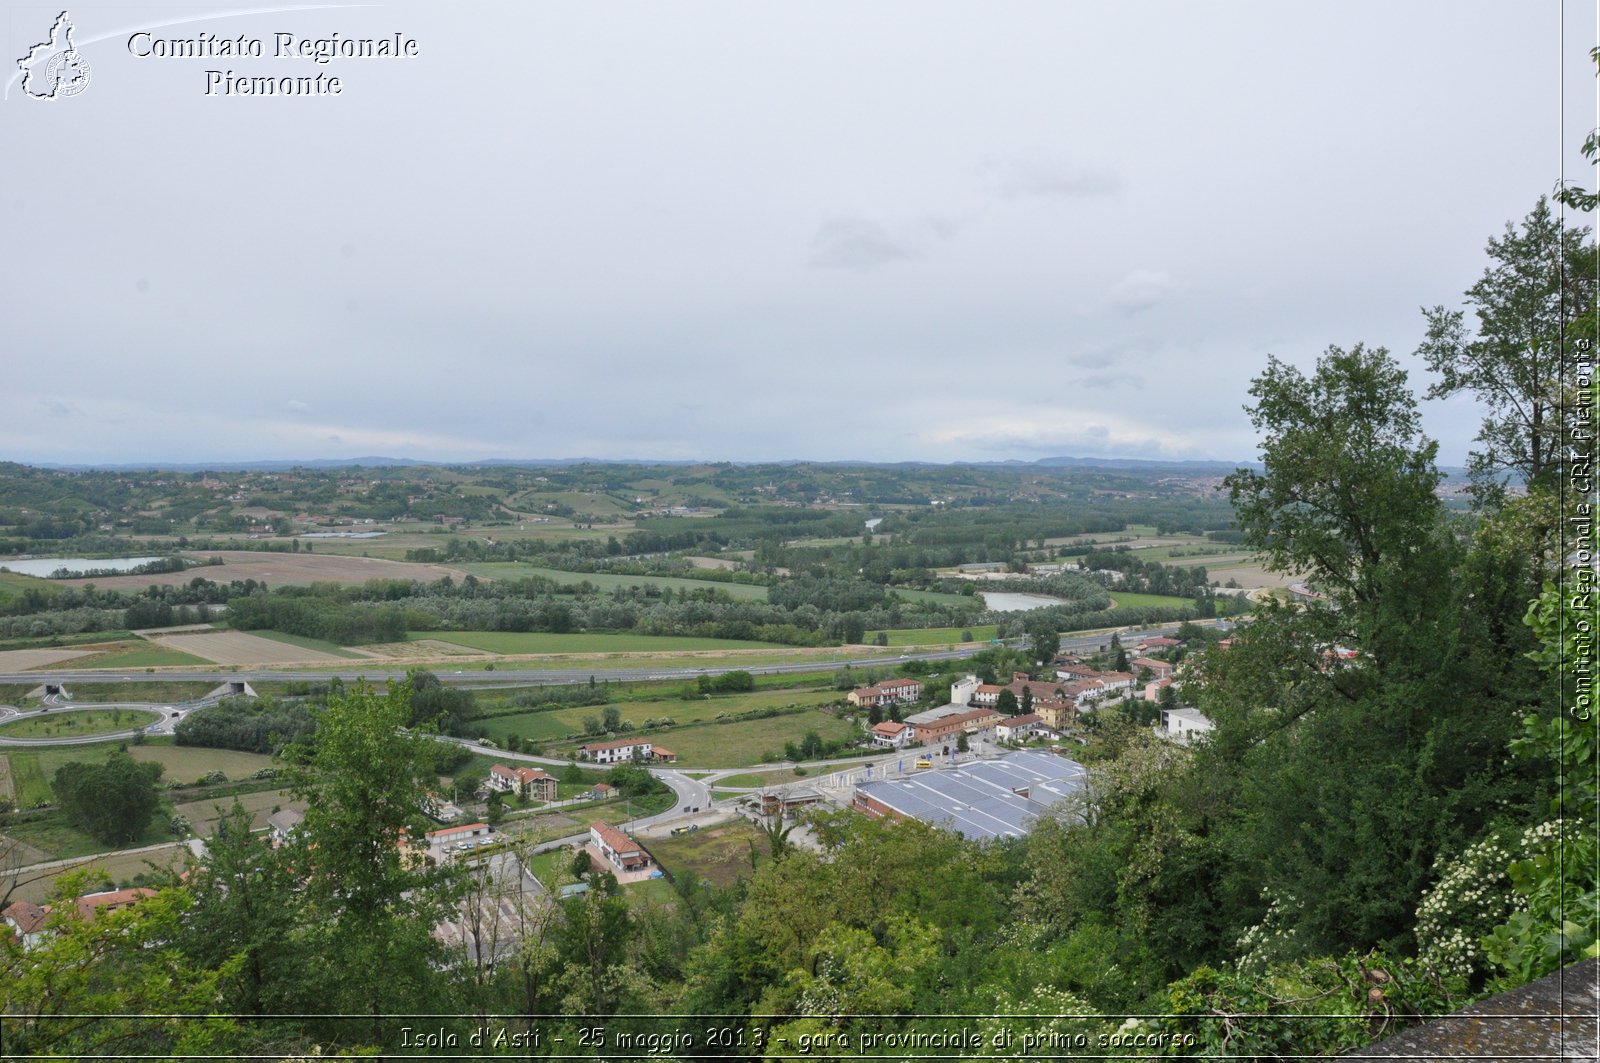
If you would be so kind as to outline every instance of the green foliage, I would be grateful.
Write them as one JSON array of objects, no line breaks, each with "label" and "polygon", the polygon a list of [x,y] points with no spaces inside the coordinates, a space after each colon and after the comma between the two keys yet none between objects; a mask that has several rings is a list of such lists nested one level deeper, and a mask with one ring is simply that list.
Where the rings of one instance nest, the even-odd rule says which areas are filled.
[{"label": "green foliage", "polygon": [[143,834],[160,805],[156,784],[164,770],[160,763],[135,761],[125,752],[115,751],[99,766],[71,761],[57,770],[52,779],[52,790],[63,811],[72,822],[105,844],[124,844],[132,842]]},{"label": "green foliage", "polygon": [[1172,985],[1166,995],[1167,1016],[1139,1023],[1172,1036],[1195,1035],[1196,1045],[1170,1053],[1187,1057],[1276,1058],[1283,1056],[1304,1057],[1342,1054],[1389,1035],[1418,1018],[1450,1011],[1461,997],[1462,986],[1413,959],[1381,952],[1317,958],[1277,965],[1261,974],[1245,974],[1203,966]]},{"label": "green foliage", "polygon": [[58,878],[44,942],[27,949],[10,933],[0,935],[0,1014],[5,1014],[4,1051],[8,1058],[177,1058],[234,1053],[244,1044],[236,1021],[215,1016],[222,986],[237,975],[240,962],[235,956],[213,965],[196,964],[180,949],[193,903],[186,889],[165,888],[124,910],[100,913],[91,920],[80,915],[74,898],[92,888],[92,871],[77,871]]},{"label": "green foliage", "polygon": [[174,732],[177,744],[228,749],[275,755],[288,746],[307,739],[315,727],[311,709],[302,703],[260,697],[256,699],[230,698],[196,709],[179,722]]}]

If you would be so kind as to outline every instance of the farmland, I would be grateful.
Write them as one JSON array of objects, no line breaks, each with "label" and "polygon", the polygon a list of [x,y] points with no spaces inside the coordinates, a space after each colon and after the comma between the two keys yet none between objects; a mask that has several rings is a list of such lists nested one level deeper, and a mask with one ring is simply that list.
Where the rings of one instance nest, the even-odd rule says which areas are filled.
[{"label": "farmland", "polygon": [[[837,700],[839,694],[829,691],[799,690],[777,690],[727,697],[614,702],[623,721],[637,727],[652,719],[671,718],[679,724],[690,724],[712,720],[719,715],[798,705],[809,707]],[[585,717],[599,718],[601,706],[581,706],[490,718],[482,724],[488,736],[497,742],[514,733],[531,742],[561,741],[571,734],[581,733]],[[676,728],[653,735],[663,744],[677,750]]]}]

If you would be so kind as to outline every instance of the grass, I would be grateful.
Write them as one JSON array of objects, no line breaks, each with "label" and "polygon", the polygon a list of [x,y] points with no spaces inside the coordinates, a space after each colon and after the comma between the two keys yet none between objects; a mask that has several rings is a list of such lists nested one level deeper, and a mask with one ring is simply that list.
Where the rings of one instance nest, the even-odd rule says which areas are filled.
[{"label": "grass", "polygon": [[113,884],[127,883],[137,876],[168,869],[181,870],[189,854],[187,847],[175,845],[169,848],[153,852],[131,853],[112,852],[97,854],[70,865],[50,870],[40,877],[19,882],[13,898],[41,903],[51,899],[54,881],[69,872],[92,866],[102,870]]},{"label": "grass", "polygon": [[164,744],[147,743],[129,747],[130,756],[137,761],[161,763],[165,770],[161,781],[193,781],[213,771],[222,771],[230,781],[247,780],[257,771],[274,766],[271,756],[232,750]]},{"label": "grass", "polygon": [[0,572],[0,602],[19,597],[26,590],[37,590],[47,595],[52,595],[59,592],[62,586],[57,582],[13,572]]},{"label": "grass", "polygon": [[[639,726],[649,719],[671,718],[681,725],[713,720],[720,713],[734,714],[760,708],[823,704],[836,700],[839,695],[831,690],[776,690],[707,698],[614,702],[624,721]],[[497,742],[514,733],[534,742],[562,741],[569,734],[581,732],[585,717],[600,719],[606,706],[584,706],[498,717],[482,721],[484,730]],[[678,750],[671,737],[676,728],[650,733],[648,739]]]},{"label": "grass", "polygon": [[632,906],[648,905],[658,907],[678,904],[678,896],[672,884],[664,878],[646,879],[624,886],[624,896]]},{"label": "grass", "polygon": [[249,634],[301,648],[314,650],[348,659],[369,659],[334,643],[323,640],[284,633],[272,630],[251,630]]},{"label": "grass", "polygon": [[[982,645],[996,638],[998,629],[995,625],[980,625],[968,627],[931,628],[921,629],[889,629],[883,633],[887,634],[889,646],[963,645],[962,634],[970,630],[974,640],[969,645]],[[876,636],[877,631],[868,631],[864,637],[870,639]]]},{"label": "grass", "polygon": [[6,830],[10,836],[47,854],[49,859],[67,859],[167,842],[176,841],[168,828],[170,809],[163,801],[163,807],[158,810],[141,836],[124,845],[109,847],[71,824],[60,811],[51,811],[18,818]]},{"label": "grass", "polygon": [[736,649],[770,649],[779,645],[771,642],[628,634],[513,632],[451,632],[415,632],[407,634],[408,641],[437,640],[497,654],[622,653],[731,650]]},{"label": "grass", "polygon": [[686,834],[651,840],[649,849],[661,866],[675,875],[691,873],[719,887],[729,886],[751,872],[750,847],[753,842],[762,857],[768,852],[765,834],[742,817],[733,821]]},{"label": "grass", "polygon": [[674,729],[652,739],[668,746],[679,755],[679,763],[697,767],[736,767],[781,758],[786,742],[798,742],[810,731],[816,731],[823,740],[847,740],[861,738],[861,731],[853,724],[820,712],[806,712],[799,714],[731,723],[702,723]]},{"label": "grass", "polygon": [[217,667],[213,661],[186,653],[153,645],[131,647],[122,651],[71,662],[74,668],[103,669],[131,669],[135,668],[197,666],[208,668]]},{"label": "grass", "polygon": [[511,580],[536,576],[545,578],[563,586],[587,582],[605,593],[620,587],[645,587],[670,588],[676,592],[714,590],[722,591],[735,600],[750,601],[766,601],[769,589],[763,585],[726,582],[683,577],[572,572],[533,566],[514,562],[476,562],[457,566],[480,578]]},{"label": "grass", "polygon": [[87,745],[51,746],[34,749],[9,748],[6,754],[11,763],[19,807],[24,809],[52,798],[49,781],[57,769],[71,762],[102,764],[109,754],[125,745],[134,760],[161,762],[166,769],[162,780],[192,781],[212,770],[222,770],[232,779],[244,779],[260,768],[272,765],[269,757],[235,751],[176,746],[168,739],[159,739],[138,745],[112,741]]},{"label": "grass", "polygon": [[0,725],[0,736],[18,739],[77,738],[129,730],[145,726],[158,720],[161,714],[135,709],[51,710],[45,715]]},{"label": "grass", "polygon": [[108,702],[173,703],[199,699],[213,689],[214,684],[170,682],[157,680],[145,681],[130,680],[126,682],[110,681],[88,682],[68,685],[75,705],[94,704]]},{"label": "grass", "polygon": [[288,805],[292,799],[287,791],[276,789],[238,795],[190,801],[175,806],[175,811],[186,818],[197,837],[210,837],[218,821],[231,812],[235,802],[252,815],[252,829],[264,829],[268,824],[268,819],[275,809]]}]

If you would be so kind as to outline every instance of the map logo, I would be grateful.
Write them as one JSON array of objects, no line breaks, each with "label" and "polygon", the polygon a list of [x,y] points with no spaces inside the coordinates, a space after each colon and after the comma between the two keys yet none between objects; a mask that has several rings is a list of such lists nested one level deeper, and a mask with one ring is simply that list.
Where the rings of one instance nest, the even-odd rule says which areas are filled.
[{"label": "map logo", "polygon": [[49,39],[31,47],[25,55],[16,61],[23,74],[20,88],[29,97],[40,100],[52,100],[79,95],[89,86],[91,73],[90,66],[73,45],[73,25],[69,13],[63,10],[51,28]]}]

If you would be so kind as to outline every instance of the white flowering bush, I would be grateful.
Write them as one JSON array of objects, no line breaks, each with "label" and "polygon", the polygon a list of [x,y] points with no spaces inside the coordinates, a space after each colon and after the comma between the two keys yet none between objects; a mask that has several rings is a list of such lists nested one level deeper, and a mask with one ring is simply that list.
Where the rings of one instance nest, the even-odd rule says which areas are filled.
[{"label": "white flowering bush", "polygon": [[1294,958],[1298,952],[1295,927],[1291,924],[1300,907],[1293,895],[1278,895],[1269,887],[1262,890],[1262,898],[1268,906],[1260,922],[1246,929],[1235,944],[1236,970],[1246,974],[1260,974],[1272,965]]},{"label": "white flowering bush", "polygon": [[1564,820],[1552,820],[1520,831],[1511,827],[1499,828],[1452,860],[1436,862],[1437,884],[1425,894],[1417,912],[1416,932],[1420,959],[1435,966],[1442,974],[1478,981],[1493,970],[1492,957],[1483,945],[1498,927],[1528,906],[1527,897],[1515,889],[1509,868],[1548,856],[1576,834],[1577,824]]}]

